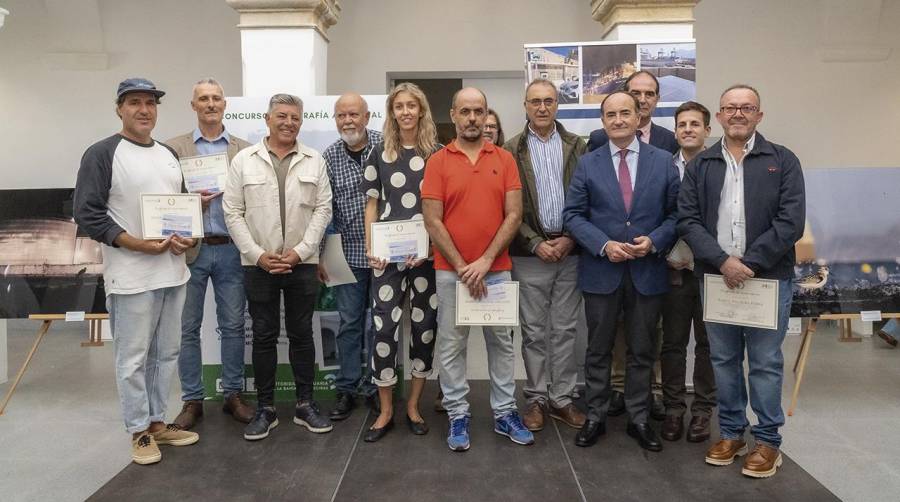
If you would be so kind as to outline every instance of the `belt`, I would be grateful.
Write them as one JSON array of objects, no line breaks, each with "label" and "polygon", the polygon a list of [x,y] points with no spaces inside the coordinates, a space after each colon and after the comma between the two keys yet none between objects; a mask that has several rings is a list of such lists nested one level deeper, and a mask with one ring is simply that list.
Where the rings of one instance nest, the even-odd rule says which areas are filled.
[{"label": "belt", "polygon": [[231,243],[234,241],[228,236],[208,236],[210,237],[205,237],[201,239],[203,244],[210,245],[222,245]]},{"label": "belt", "polygon": [[561,232],[557,232],[559,233],[547,233],[547,237],[549,241],[549,239],[555,239],[564,236],[565,234]]}]

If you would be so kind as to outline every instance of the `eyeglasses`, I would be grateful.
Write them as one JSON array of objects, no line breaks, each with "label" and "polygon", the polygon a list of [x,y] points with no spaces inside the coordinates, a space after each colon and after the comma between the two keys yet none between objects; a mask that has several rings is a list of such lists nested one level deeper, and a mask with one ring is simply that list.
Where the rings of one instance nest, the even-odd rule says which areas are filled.
[{"label": "eyeglasses", "polygon": [[542,99],[535,98],[535,99],[526,100],[526,103],[535,108],[539,108],[542,104],[547,108],[551,107],[556,103],[556,99],[552,98],[548,98]]},{"label": "eyeglasses", "polygon": [[739,107],[731,106],[724,106],[720,108],[720,111],[730,116],[735,115],[738,110],[744,115],[748,115],[756,112],[760,109],[756,106],[750,105],[744,105]]},{"label": "eyeglasses", "polygon": [[484,124],[483,128],[486,130],[497,130],[499,129],[497,125],[495,124]]}]

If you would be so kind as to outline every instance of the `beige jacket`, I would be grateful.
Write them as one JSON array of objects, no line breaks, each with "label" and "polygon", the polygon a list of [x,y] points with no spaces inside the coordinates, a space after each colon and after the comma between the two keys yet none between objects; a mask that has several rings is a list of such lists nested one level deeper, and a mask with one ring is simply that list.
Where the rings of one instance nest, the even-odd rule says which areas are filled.
[{"label": "beige jacket", "polygon": [[282,233],[278,181],[266,146],[263,140],[239,152],[230,164],[223,201],[226,223],[230,234],[240,252],[243,265],[256,265],[263,252],[280,252],[291,247],[298,255],[303,263],[318,263],[319,244],[332,217],[332,193],[324,159],[318,151],[298,143],[298,153],[292,157],[286,180],[285,193],[285,229]]},{"label": "beige jacket", "polygon": [[[193,132],[174,137],[164,142],[172,148],[180,158],[191,157],[199,155],[193,137]],[[244,139],[229,134],[229,143],[227,149],[227,158],[229,162],[234,158],[239,151],[252,145]],[[202,241],[198,241],[197,245],[190,248],[185,252],[186,262],[189,265],[195,261],[202,245]]]}]

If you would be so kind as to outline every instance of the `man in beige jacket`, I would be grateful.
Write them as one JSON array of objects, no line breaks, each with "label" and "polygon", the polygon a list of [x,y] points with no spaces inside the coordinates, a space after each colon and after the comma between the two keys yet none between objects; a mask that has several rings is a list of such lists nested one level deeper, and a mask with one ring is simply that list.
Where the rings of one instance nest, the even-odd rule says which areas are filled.
[{"label": "man in beige jacket", "polygon": [[258,406],[255,416],[245,429],[244,438],[248,440],[264,439],[278,423],[274,405],[274,395],[277,360],[277,343],[280,330],[280,296],[284,294],[284,315],[289,347],[289,356],[295,382],[297,402],[294,422],[317,434],[332,430],[331,420],[321,414],[312,399],[315,370],[315,349],[312,333],[312,319],[319,287],[317,269],[319,246],[332,214],[332,194],[325,163],[320,153],[300,143],[297,138],[302,123],[303,103],[297,96],[277,94],[270,99],[266,122],[270,134],[258,143],[239,152],[229,167],[224,198],[224,207],[228,229],[241,254],[241,261],[244,268],[244,282],[253,329],[252,359],[258,396]]}]

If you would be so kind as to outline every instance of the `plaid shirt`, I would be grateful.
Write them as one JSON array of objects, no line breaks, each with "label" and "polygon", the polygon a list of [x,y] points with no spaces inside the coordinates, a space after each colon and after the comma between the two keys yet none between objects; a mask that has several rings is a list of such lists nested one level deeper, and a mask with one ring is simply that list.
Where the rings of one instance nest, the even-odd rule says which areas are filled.
[{"label": "plaid shirt", "polygon": [[[333,193],[333,218],[328,233],[338,233],[342,235],[343,250],[349,266],[359,268],[368,268],[365,250],[364,208],[366,203],[366,195],[359,192],[358,187],[362,178],[363,168],[348,154],[344,141],[338,140],[327,148],[323,154]],[[379,132],[367,129],[368,143],[362,153],[363,163],[367,159],[373,148],[383,142],[383,135]]]}]

